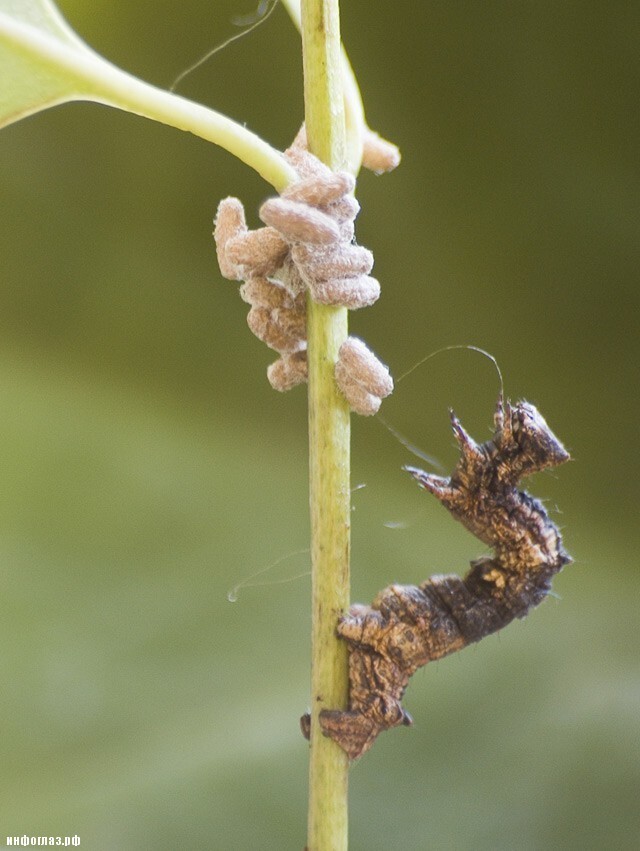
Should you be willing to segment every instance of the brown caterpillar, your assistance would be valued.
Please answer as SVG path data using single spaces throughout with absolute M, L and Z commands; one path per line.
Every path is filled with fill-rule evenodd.
M 381 731 L 413 722 L 400 703 L 410 678 L 418 668 L 477 641 L 525 615 L 549 593 L 552 577 L 572 560 L 563 547 L 560 533 L 540 501 L 517 488 L 520 478 L 567 461 L 570 456 L 534 406 L 523 400 L 513 407 L 500 396 L 495 416 L 494 438 L 477 445 L 451 411 L 452 428 L 462 454 L 450 479 L 434 475 L 412 467 L 404 467 L 423 488 L 433 493 L 462 524 L 493 550 L 493 555 L 473 561 L 467 576 L 434 576 L 418 586 L 392 585 L 380 592 L 371 606 L 354 605 L 339 622 L 336 632 L 349 644 L 349 710 L 324 710 L 319 714 L 322 732 L 336 741 L 353 760 L 367 751 Z M 302 730 L 308 738 L 309 716 L 301 718 Z

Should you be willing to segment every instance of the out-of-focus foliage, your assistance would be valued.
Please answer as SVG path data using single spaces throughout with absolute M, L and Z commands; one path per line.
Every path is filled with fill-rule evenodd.
M 246 589 L 232 605 L 225 593 L 242 578 L 308 543 L 304 391 L 275 395 L 263 375 L 271 356 L 245 328 L 246 307 L 217 271 L 210 231 L 218 198 L 237 193 L 251 211 L 271 190 L 244 166 L 198 139 L 95 105 L 75 103 L 29 119 L 0 132 L 0 391 L 1 701 L 3 773 L 0 822 L 6 834 L 77 833 L 92 848 L 298 848 L 304 838 L 306 749 L 296 725 L 308 699 L 308 581 Z M 383 298 L 351 323 L 398 375 L 435 348 L 464 341 L 482 346 L 499 358 L 509 395 L 534 401 L 573 453 L 574 463 L 531 482 L 531 491 L 560 507 L 567 545 L 576 560 L 556 581 L 557 595 L 526 621 L 417 675 L 406 698 L 416 726 L 386 734 L 352 772 L 352 849 L 637 848 L 640 769 L 637 504 L 639 175 L 637 164 L 640 8 L 633 4 L 512 4 L 370 3 L 354 0 L 343 8 L 343 32 L 373 126 L 400 145 L 405 159 L 396 174 L 359 181 L 358 241 L 374 249 Z M 479 545 L 398 470 L 410 457 L 375 420 L 354 422 L 354 492 L 353 597 L 365 601 L 390 581 L 415 582 L 434 572 L 463 571 Z M 69 3 L 59 5 L 76 30 L 103 55 L 153 83 L 167 85 L 182 68 L 232 32 L 231 17 L 252 11 L 250 3 Z M 292 138 L 302 117 L 299 38 L 281 9 L 268 22 L 184 80 L 182 92 L 246 123 L 281 148 Z M 446 415 L 451 405 L 478 439 L 488 436 L 498 380 L 478 355 L 455 352 L 432 359 L 405 379 L 382 414 L 448 469 L 456 459 Z M 275 579 L 306 569 L 305 555 L 279 566 Z

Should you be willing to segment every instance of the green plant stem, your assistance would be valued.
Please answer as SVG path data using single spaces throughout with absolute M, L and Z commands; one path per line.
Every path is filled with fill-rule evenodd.
M 341 66 L 346 128 L 346 165 L 355 175 L 360 170 L 362 155 L 363 134 L 367 126 L 364 112 L 364 108 L 358 84 L 344 47 L 341 47 Z M 302 31 L 301 12 L 301 0 L 280 0 L 298 30 Z
M 334 742 L 322 735 L 317 717 L 322 708 L 346 708 L 348 697 L 348 656 L 346 646 L 336 638 L 336 621 L 349 605 L 350 497 L 350 413 L 346 402 L 339 392 L 334 379 L 334 367 L 340 345 L 347 337 L 347 309 L 314 304 L 309 298 L 308 311 L 310 492 L 312 571 L 312 631 L 311 730 L 307 851 L 346 851 L 348 842 L 348 757 Z M 344 167 L 345 156 L 345 125 L 342 90 L 338 0 L 302 0 L 302 30 L 306 125 L 310 149 L 333 169 Z

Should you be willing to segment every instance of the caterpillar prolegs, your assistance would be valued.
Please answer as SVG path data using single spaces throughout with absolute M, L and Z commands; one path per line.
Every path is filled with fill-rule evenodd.
M 355 604 L 338 623 L 337 632 L 349 645 L 349 710 L 323 710 L 320 715 L 321 729 L 355 759 L 367 751 L 381 731 L 400 725 L 410 725 L 413 721 L 400 703 L 411 676 L 420 667 L 492 634 L 540 603 L 549 592 L 552 577 L 571 561 L 562 544 L 561 535 L 540 501 L 517 488 L 520 478 L 567 461 L 570 456 L 533 405 L 523 400 L 514 406 L 500 398 L 497 406 L 493 439 L 477 445 L 451 411 L 452 428 L 462 454 L 450 479 L 405 466 L 421 487 L 436 496 L 456 519 L 493 550 L 493 555 L 474 561 L 464 579 L 456 575 L 434 576 L 418 586 L 391 585 L 380 592 L 370 606 Z M 300 722 L 305 736 L 309 736 L 309 717 L 304 715 Z

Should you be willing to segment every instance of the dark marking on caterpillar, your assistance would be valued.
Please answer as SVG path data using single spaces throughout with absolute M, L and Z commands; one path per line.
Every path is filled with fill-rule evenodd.
M 405 466 L 421 487 L 436 496 L 457 520 L 493 550 L 493 555 L 473 561 L 464 579 L 456 575 L 434 576 L 418 586 L 391 585 L 379 593 L 371 605 L 354 605 L 338 623 L 337 633 L 349 646 L 350 707 L 346 710 L 324 710 L 319 714 L 322 733 L 337 742 L 353 760 L 369 749 L 381 731 L 413 722 L 400 703 L 410 678 L 417 669 L 496 632 L 516 618 L 523 618 L 549 594 L 552 577 L 572 560 L 563 547 L 561 535 L 540 501 L 517 488 L 521 478 L 568 461 L 569 455 L 535 407 L 524 400 L 513 406 L 499 399 L 495 416 L 495 430 L 492 440 L 477 445 L 451 411 L 451 424 L 462 455 L 449 479 Z M 302 716 L 301 727 L 308 738 L 310 725 L 308 716 Z

